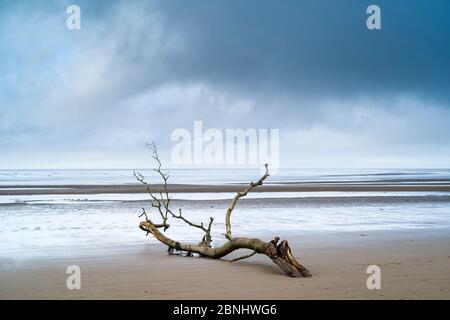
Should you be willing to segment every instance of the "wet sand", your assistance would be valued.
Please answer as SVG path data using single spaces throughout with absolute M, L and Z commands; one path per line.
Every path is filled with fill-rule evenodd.
M 419 192 L 423 191 L 436 192 L 450 192 L 450 182 L 428 183 L 419 182 L 411 180 L 398 183 L 391 182 L 363 183 L 296 183 L 268 184 L 255 188 L 253 192 L 318 192 L 322 191 L 353 192 Z M 145 193 L 146 189 L 142 185 L 136 184 L 129 184 L 127 185 L 30 185 L 6 185 L 0 186 L 0 196 L 5 195 L 40 195 L 63 194 L 122 194 Z M 246 184 L 210 185 L 199 185 L 171 184 L 169 187 L 169 192 L 178 193 L 202 193 L 235 192 L 240 191 L 248 185 Z M 152 193 L 160 190 L 163 186 L 155 184 L 151 188 Z
M 313 277 L 308 279 L 294 279 L 286 276 L 265 256 L 257 256 L 232 264 L 228 261 L 166 255 L 164 246 L 145 244 L 109 251 L 93 247 L 85 249 L 87 254 L 69 258 L 51 258 L 27 260 L 1 259 L 0 286 L 0 298 L 5 299 L 214 299 L 430 299 L 450 299 L 450 230 L 416 231 L 349 233 L 314 234 L 298 236 L 285 234 L 297 258 L 312 271 Z M 80 265 L 82 274 L 81 290 L 67 290 L 65 268 L 72 264 Z M 367 265 L 377 264 L 381 269 L 381 290 L 368 290 L 366 286 Z M 237 256 L 232 254 L 228 259 Z

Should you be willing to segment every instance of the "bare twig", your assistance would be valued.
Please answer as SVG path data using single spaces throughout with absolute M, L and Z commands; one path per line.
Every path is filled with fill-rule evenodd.
M 230 263 L 234 262 L 248 258 L 249 258 L 256 254 L 258 252 L 254 251 L 253 252 L 247 255 L 241 256 L 241 257 L 230 260 Z
M 161 170 L 162 164 L 159 158 L 156 145 L 153 141 L 152 143 L 146 143 L 146 147 L 150 149 L 152 153 L 152 157 L 157 163 L 157 168 L 153 170 L 160 176 L 163 181 L 163 187 L 157 191 L 158 196 L 152 191 L 149 184 L 145 180 L 144 176 L 139 172 L 133 170 L 133 174 L 138 181 L 144 185 L 152 200 L 152 207 L 157 208 L 158 211 L 163 221 L 162 224 L 153 224 L 156 226 L 164 228 L 164 232 L 170 226 L 167 222 L 169 215 L 174 218 L 182 220 L 187 224 L 193 227 L 200 229 L 205 233 L 200 244 L 206 246 L 210 246 L 212 241 L 211 232 L 211 227 L 214 220 L 211 216 L 208 227 L 206 228 L 203 223 L 198 224 L 190 221 L 182 215 L 181 209 L 178 209 L 178 213 L 174 213 L 170 207 L 171 197 L 169 194 L 168 183 L 169 175 Z M 147 214 L 143 208 L 143 215 L 145 215 L 147 221 L 149 221 Z
M 265 174 L 256 182 L 251 182 L 249 186 L 243 191 L 241 192 L 237 192 L 236 196 L 235 196 L 230 204 L 229 208 L 227 209 L 226 216 L 225 221 L 226 219 L 226 232 L 225 237 L 229 240 L 231 240 L 232 236 L 231 231 L 231 214 L 237 203 L 240 198 L 245 196 L 253 189 L 258 186 L 262 185 L 264 181 L 269 175 L 268 169 L 268 165 L 266 163 L 265 165 Z

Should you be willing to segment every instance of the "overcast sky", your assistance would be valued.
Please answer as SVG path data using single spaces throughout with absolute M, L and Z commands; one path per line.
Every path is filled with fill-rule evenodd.
M 210 0 L 166 1 L 0 1 L 0 168 L 136 168 L 152 166 L 144 144 L 154 140 L 160 147 L 164 161 L 170 168 L 171 132 L 178 128 L 193 129 L 193 120 L 202 120 L 206 128 L 280 129 L 280 167 L 417 167 L 450 167 L 450 1 L 424 1 L 401 0 L 391 1 L 317 1 Z M 366 26 L 366 9 L 371 3 L 381 6 L 382 30 L 368 30 Z M 81 7 L 81 30 L 66 29 L 66 6 L 76 3 Z

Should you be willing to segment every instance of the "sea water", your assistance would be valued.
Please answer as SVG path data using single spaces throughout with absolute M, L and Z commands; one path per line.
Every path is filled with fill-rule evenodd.
M 266 237 L 270 239 L 273 235 L 294 234 L 300 235 L 312 232 L 368 232 L 374 230 L 395 230 L 450 229 L 450 192 L 277 192 L 253 193 L 239 202 L 232 216 L 233 230 L 235 235 Z M 153 220 L 158 221 L 158 213 L 153 210 L 146 194 L 130 194 L 54 195 L 48 194 L 32 195 L 0 196 L 0 257 L 30 257 L 46 255 L 72 255 L 79 251 L 95 253 L 101 248 L 125 248 L 144 243 L 157 243 L 152 237 L 145 237 L 145 233 L 138 228 L 142 207 L 147 208 Z M 294 183 L 343 183 L 450 184 L 450 170 L 375 170 L 289 169 L 280 171 L 279 175 L 270 177 L 267 183 L 285 184 Z M 6 189 L 54 187 L 76 184 L 109 185 L 120 185 L 136 183 L 131 170 L 12 170 L 0 171 L 0 189 Z M 207 223 L 210 217 L 214 217 L 213 240 L 216 244 L 222 241 L 225 228 L 224 217 L 228 204 L 234 193 L 221 192 L 217 193 L 184 193 L 174 194 L 173 209 L 181 208 L 185 216 L 194 221 Z M 187 184 L 230 184 L 254 180 L 259 177 L 259 170 L 171 170 L 171 182 Z M 200 231 L 175 220 L 167 232 L 168 236 L 180 241 L 198 242 L 202 235 Z M 151 181 L 159 182 L 151 170 L 141 170 Z

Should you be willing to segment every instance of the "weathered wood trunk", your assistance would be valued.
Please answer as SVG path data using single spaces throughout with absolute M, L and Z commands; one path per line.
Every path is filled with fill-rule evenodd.
M 218 247 L 212 247 L 187 244 L 183 244 L 175 241 L 167 237 L 159 231 L 156 225 L 149 220 L 140 223 L 140 228 L 145 231 L 152 234 L 158 240 L 169 247 L 175 250 L 191 253 L 196 253 L 202 256 L 215 259 L 219 259 L 238 249 L 250 249 L 257 253 L 266 255 L 289 276 L 294 277 L 311 277 L 311 273 L 294 258 L 289 247 L 288 243 L 285 239 L 278 245 L 279 238 L 277 237 L 268 243 L 258 239 L 241 237 L 234 237 Z

